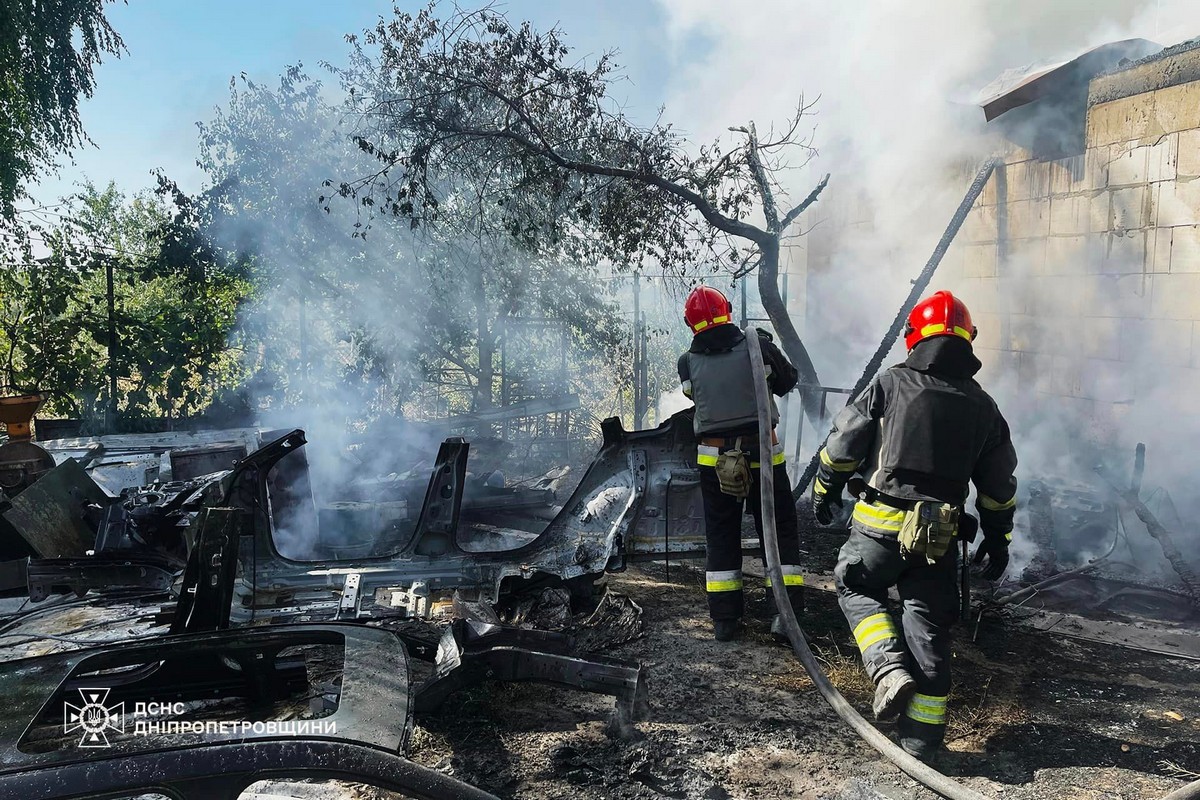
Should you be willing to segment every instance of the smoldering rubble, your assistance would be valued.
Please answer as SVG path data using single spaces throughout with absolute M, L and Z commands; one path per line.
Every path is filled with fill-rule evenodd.
M 0 734 L 0 794 L 53 797 L 162 790 L 183 797 L 289 796 L 552 797 L 933 797 L 849 735 L 770 631 L 760 543 L 747 521 L 743 533 L 751 621 L 746 641 L 725 649 L 708 635 L 703 590 L 704 521 L 690 412 L 681 392 L 664 393 L 653 427 L 628 431 L 619 418 L 604 419 L 592 441 L 561 420 L 582 408 L 564 364 L 552 374 L 521 375 L 530 388 L 479 412 L 356 424 L 398 401 L 336 390 L 342 335 L 309 321 L 331 304 L 362 305 L 364 319 L 395 334 L 395 361 L 412 367 L 416 327 L 373 296 L 383 273 L 366 271 L 312 299 L 283 284 L 255 310 L 290 331 L 309 403 L 267 411 L 244 427 L 66 438 L 17 434 L 35 414 L 39 396 L 0 398 L 8 439 L 0 448 L 0 681 L 12 701 Z M 948 774 L 984 795 L 1023 798 L 1080 796 L 1157 797 L 1195 778 L 1200 760 L 1200 584 L 1190 400 L 1196 360 L 1190 273 L 1198 206 L 1191 194 L 1197 129 L 1187 101 L 1198 81 L 1196 41 L 1165 49 L 1144 38 L 1124 38 L 1003 74 L 971 104 L 970 135 L 929 156 L 946 138 L 902 136 L 898 148 L 928 157 L 930 208 L 957 202 L 970 178 L 950 156 L 993 164 L 928 270 L 981 307 L 978 351 L 1012 426 L 1022 462 L 1013 561 L 1005 580 L 984 583 L 962 562 L 963 600 L 954 668 L 965 691 L 951 694 Z M 879 334 L 911 275 L 892 260 L 922 264 L 926 244 L 923 202 L 896 209 L 897 163 L 882 152 L 879 124 L 849 141 L 848 160 L 887 176 L 826 198 L 804 256 L 805 326 L 830 334 L 814 352 L 830 384 L 819 388 L 826 424 L 870 347 L 888 353 L 858 309 L 885 296 Z M 835 685 L 858 707 L 870 706 L 870 691 L 833 593 L 833 559 L 845 531 L 819 527 L 800 501 L 808 606 L 801 624 Z M 822 436 L 788 400 L 779 433 L 796 479 Z M 390 240 L 369 258 L 376 268 L 399 246 Z M 537 430 L 520 443 L 503 435 L 521 424 Z M 532 443 L 556 445 L 550 457 L 531 458 Z

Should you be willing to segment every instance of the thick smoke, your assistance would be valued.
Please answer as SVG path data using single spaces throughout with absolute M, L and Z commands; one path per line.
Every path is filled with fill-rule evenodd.
M 1066 60 L 1103 43 L 1140 36 L 1166 46 L 1200 34 L 1200 7 L 1185 0 L 1112 0 L 908 3 L 756 3 L 731 14 L 726 3 L 662 0 L 677 56 L 691 65 L 673 80 L 668 107 L 700 139 L 720 135 L 727 125 L 779 121 L 800 97 L 821 97 L 813 121 L 820 156 L 809 167 L 785 177 L 785 188 L 801 197 L 825 171 L 832 173 L 831 187 L 800 227 L 817 226 L 817 233 L 799 240 L 790 253 L 798 273 L 819 245 L 829 247 L 827 270 L 807 272 L 806 297 L 792 307 L 824 385 L 851 386 L 934 246 L 976 169 L 999 145 L 998 127 L 985 124 L 978 93 L 1006 69 Z M 1100 487 L 1091 466 L 1102 462 L 1126 481 L 1136 441 L 1148 443 L 1146 486 L 1166 486 L 1184 519 L 1199 510 L 1192 487 L 1200 476 L 1188 443 L 1200 440 L 1200 421 L 1188 408 L 1196 382 L 1180 376 L 1191 333 L 1181 330 L 1174 346 L 1159 332 L 1129 324 L 1116 341 L 1098 335 L 1079 313 L 1081 303 L 1119 303 L 1121 294 L 1091 299 L 1073 279 L 1033 280 L 1038 267 L 1026 254 L 1013 251 L 1004 283 L 1007 306 L 1038 318 L 1036 329 L 1012 330 L 996 315 L 982 314 L 980 346 L 996 347 L 1001 338 L 1044 337 L 1059 344 L 1046 354 L 989 356 L 980 380 L 996 396 L 1011 423 L 1020 456 L 1022 483 L 1046 477 Z M 1139 358 L 1116 369 L 1096 369 L 1100 348 L 1137 348 Z M 1062 398 L 1083 382 L 1111 401 L 1105 405 Z M 1061 247 L 1047 252 L 1046 259 L 1079 264 L 1097 255 Z
M 353 144 L 334 90 L 325 90 L 292 70 L 274 90 L 247 82 L 202 130 L 202 157 L 214 184 L 230 185 L 229 213 L 216 230 L 222 244 L 247 254 L 260 271 L 260 293 L 244 312 L 237 338 L 252 377 L 245 390 L 263 428 L 304 428 L 313 502 L 277 517 L 276 543 L 287 556 L 312 557 L 317 543 L 354 550 L 328 521 L 342 511 L 351 522 L 361 510 L 332 504 L 378 500 L 397 504 L 390 511 L 414 526 L 438 446 L 451 433 L 465 433 L 474 440 L 469 468 L 482 477 L 499 465 L 489 456 L 502 451 L 488 427 L 452 428 L 439 420 L 473 411 L 483 356 L 479 342 L 505 336 L 503 314 L 515 318 L 564 316 L 558 305 L 571 309 L 559 350 L 541 359 L 520 357 L 525 384 L 552 385 L 538 370 L 569 363 L 578 366 L 576 377 L 607 386 L 604 355 L 575 348 L 584 329 L 596 340 L 605 329 L 593 320 L 607 315 L 603 291 L 595 293 L 580 266 L 518 251 L 503 238 L 452 225 L 411 227 L 406 219 L 372 212 L 369 193 L 339 197 L 338 185 L 376 172 L 379 164 Z M 500 347 L 493 341 L 493 390 L 502 365 Z

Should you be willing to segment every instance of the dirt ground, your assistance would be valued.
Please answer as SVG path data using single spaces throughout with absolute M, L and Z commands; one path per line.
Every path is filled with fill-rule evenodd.
M 933 797 L 850 733 L 821 699 L 789 649 L 774 644 L 763 621 L 751 620 L 741 642 L 719 643 L 711 638 L 699 573 L 674 564 L 669 583 L 661 565 L 649 565 L 607 578 L 611 589 L 631 596 L 644 610 L 646 635 L 609 653 L 640 662 L 647 668 L 652 710 L 632 741 L 613 740 L 604 733 L 612 699 L 537 685 L 488 685 L 454 696 L 437 715 L 419 719 L 411 756 L 506 798 L 892 798 L 899 800 Z M 949 754 L 939 768 L 992 797 L 1016 798 L 1156 798 L 1183 784 L 1186 771 L 1200 771 L 1200 664 L 1087 644 L 985 622 L 975 643 L 961 640 L 955 651 L 956 686 L 950 703 Z M 810 590 L 803 624 L 838 688 L 865 711 L 869 688 L 832 593 Z M 763 589 L 756 584 L 749 593 L 750 612 L 762 607 Z
M 643 609 L 644 635 L 606 653 L 644 665 L 652 708 L 632 739 L 613 739 L 606 733 L 614 702 L 608 697 L 535 684 L 485 684 L 452 695 L 437 713 L 418 716 L 410 756 L 505 798 L 549 799 L 630 798 L 806 798 L 825 800 L 915 800 L 934 797 L 857 739 L 825 705 L 789 649 L 774 642 L 763 618 L 765 593 L 758 579 L 748 578 L 748 624 L 741 641 L 720 644 L 712 639 L 699 566 L 672 562 L 669 578 L 662 564 L 647 564 L 604 578 L 610 591 L 628 596 Z M 948 755 L 936 766 L 990 797 L 1020 800 L 1158 798 L 1200 774 L 1200 663 L 1054 636 L 988 617 L 977 629 L 960 630 L 954 653 L 955 686 L 949 706 Z M 833 682 L 860 710 L 868 711 L 871 690 L 833 593 L 817 589 L 829 581 L 812 579 L 801 621 Z M 367 787 L 270 781 L 243 794 L 244 799 L 392 800 L 392 795 Z M 138 616 L 136 608 L 67 608 L 42 623 L 49 633 L 91 629 L 102 614 L 117 621 Z M 8 649 L 30 655 L 68 646 L 55 640 L 10 641 Z M 808 566 L 818 573 L 829 567 L 832 540 L 816 541 Z

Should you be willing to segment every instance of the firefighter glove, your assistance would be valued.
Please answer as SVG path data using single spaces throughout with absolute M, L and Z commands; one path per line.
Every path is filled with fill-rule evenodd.
M 983 564 L 985 555 L 987 556 L 986 564 L 978 568 L 977 574 L 983 580 L 994 581 L 1002 577 L 1007 569 L 1009 562 L 1008 543 L 1003 541 L 985 540 L 983 544 L 978 548 L 973 559 L 975 565 Z
M 832 523 L 836 514 L 835 507 L 839 511 L 843 505 L 841 496 L 834 496 L 829 492 L 824 490 L 824 486 L 817 477 L 813 482 L 811 502 L 814 515 L 818 523 L 824 526 Z

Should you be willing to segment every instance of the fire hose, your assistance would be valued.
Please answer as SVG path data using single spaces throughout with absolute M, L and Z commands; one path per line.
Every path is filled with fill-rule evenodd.
M 1200 781 L 1196 781 L 1180 788 L 1164 796 L 1161 800 L 1198 800 L 1200 797 Z
M 775 518 L 773 470 L 760 467 L 759 474 L 761 497 L 764 554 L 774 596 L 784 628 L 793 650 L 820 694 L 831 707 L 859 736 L 912 778 L 938 794 L 951 800 L 987 800 L 986 796 L 946 776 L 907 753 L 862 717 L 827 678 L 808 645 L 787 595 L 782 573 Z M 757 334 L 748 323 L 746 332 L 757 403 L 761 453 L 769 453 L 772 447 L 772 424 L 764 366 Z
M 946 776 L 906 753 L 864 719 L 828 680 L 807 644 L 787 597 L 780 567 L 780 557 L 776 535 L 772 470 L 760 469 L 764 554 L 776 604 L 793 650 L 821 695 L 839 716 L 864 740 L 911 777 L 933 791 L 952 800 L 985 800 L 985 796 Z M 849 395 L 847 405 L 854 402 L 877 373 L 905 323 L 907 316 L 920 298 L 994 170 L 1004 162 L 1000 156 L 993 156 L 980 167 L 964 197 L 885 335 Z M 752 327 L 747 325 L 746 329 L 758 409 L 761 452 L 770 452 L 772 431 L 765 374 L 760 347 Z M 793 498 L 801 498 L 818 470 L 820 448 L 817 449 L 793 490 Z M 1200 780 L 1165 795 L 1161 800 L 1200 800 Z
M 860 737 L 912 778 L 936 793 L 951 800 L 989 800 L 986 796 L 948 777 L 905 752 L 860 715 L 829 680 L 809 647 L 788 597 L 782 574 L 774 505 L 774 478 L 772 470 L 763 468 L 759 472 L 764 556 L 771 587 L 784 629 L 795 655 L 826 702 Z M 772 447 L 772 424 L 765 370 L 757 335 L 748 323 L 745 330 L 751 364 L 758 414 L 760 453 L 769 453 Z M 1200 781 L 1196 781 L 1165 795 L 1161 800 L 1200 800 Z

